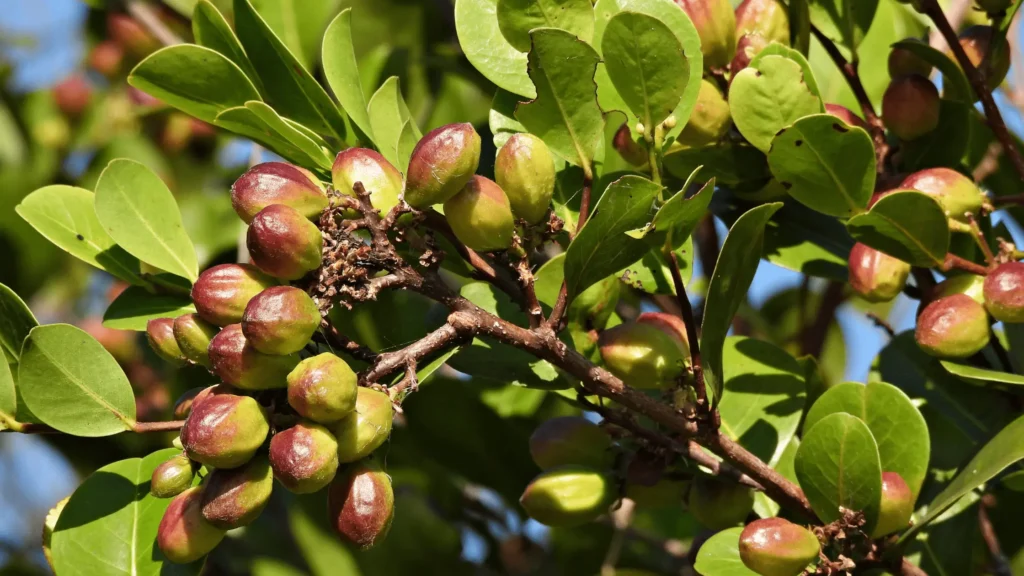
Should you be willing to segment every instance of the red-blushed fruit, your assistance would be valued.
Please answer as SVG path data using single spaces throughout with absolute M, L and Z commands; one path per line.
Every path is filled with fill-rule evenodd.
M 115 42 L 111 40 L 104 40 L 93 47 L 89 54 L 88 62 L 91 67 L 102 75 L 108 78 L 114 77 L 120 72 L 122 62 L 124 58 L 124 53 L 121 47 Z
M 188 457 L 183 454 L 179 454 L 170 458 L 156 467 L 151 477 L 150 492 L 153 496 L 160 498 L 170 498 L 179 494 L 190 488 L 194 477 L 194 467 Z
M 193 562 L 208 554 L 220 543 L 226 532 L 213 526 L 203 518 L 201 510 L 201 487 L 194 487 L 180 494 L 173 499 L 164 514 L 159 525 L 156 539 L 158 547 L 171 562 L 182 564 Z
M 505 193 L 514 214 L 532 224 L 540 223 L 548 213 L 555 186 L 556 171 L 553 157 L 548 147 L 540 138 L 528 133 L 518 133 L 511 136 L 497 153 L 494 167 L 496 183 Z
M 369 549 L 385 539 L 390 528 L 394 514 L 394 495 L 390 478 L 374 460 L 368 460 L 353 465 L 331 483 L 328 494 L 329 518 L 332 526 L 342 539 L 363 550 Z
M 869 125 L 862 118 L 846 107 L 837 104 L 827 103 L 825 105 L 826 113 L 830 114 L 839 118 L 845 123 L 850 126 L 862 128 L 866 131 L 870 130 Z
M 967 295 L 957 294 L 935 300 L 926 306 L 918 316 L 915 338 L 920 348 L 930 355 L 942 358 L 966 358 L 978 352 L 988 344 L 990 336 L 989 317 L 984 307 Z
M 171 318 L 156 318 L 148 321 L 146 331 L 147 340 L 150 346 L 157 355 L 163 359 L 169 362 L 180 365 L 185 363 L 187 359 L 180 348 L 174 336 L 173 329 L 174 320 Z
M 623 123 L 616 132 L 613 138 L 613 146 L 620 156 L 630 164 L 634 166 L 641 166 L 648 162 L 648 155 L 644 148 L 634 140 L 632 131 L 627 123 Z
M 318 227 L 293 208 L 282 205 L 271 205 L 259 212 L 253 219 L 247 231 L 247 247 L 253 263 L 261 270 L 277 278 L 291 281 L 299 279 L 321 266 L 323 239 Z
M 217 528 L 228 530 L 248 525 L 257 519 L 269 501 L 272 491 L 274 479 L 268 458 L 261 454 L 255 456 L 241 467 L 225 470 L 219 469 L 211 471 L 202 485 L 201 509 L 203 517 Z
M 730 76 L 730 82 L 739 72 L 748 67 L 753 58 L 759 53 L 768 45 L 768 41 L 762 36 L 754 34 L 744 34 L 739 38 L 735 55 L 729 66 Z
M 905 178 L 899 187 L 903 189 L 913 189 L 927 194 L 937 201 L 955 228 L 959 224 L 968 224 L 969 220 L 966 214 L 978 215 L 985 201 L 985 196 L 978 186 L 968 177 L 952 169 L 939 167 L 926 169 L 916 172 Z
M 911 270 L 911 266 L 900 260 L 861 243 L 856 243 L 850 252 L 848 267 L 850 285 L 861 297 L 870 302 L 887 302 L 898 296 L 905 286 Z
M 698 32 L 703 56 L 704 70 L 720 69 L 728 67 L 734 55 L 736 47 L 736 17 L 730 0 L 674 0 L 686 13 Z
M 677 139 L 678 143 L 686 146 L 697 147 L 706 145 L 716 142 L 725 136 L 732 124 L 729 106 L 719 89 L 712 83 L 707 80 L 702 80 L 697 100 L 690 118 Z
M 937 128 L 940 116 L 940 99 L 938 91 L 934 84 L 925 77 L 911 74 L 893 79 L 884 93 L 882 101 L 882 119 L 887 129 L 899 138 L 907 141 L 914 140 L 932 132 Z
M 339 153 L 334 162 L 332 170 L 332 179 L 334 188 L 341 193 L 355 197 L 354 184 L 359 181 L 370 194 L 370 201 L 372 206 L 384 215 L 397 205 L 403 189 L 403 181 L 402 174 L 378 152 L 364 148 L 349 148 Z
M 615 496 L 614 486 L 608 476 L 602 472 L 585 467 L 569 465 L 555 468 L 542 472 L 527 486 L 520 499 L 520 504 L 530 517 L 542 524 L 553 527 L 572 527 L 587 523 L 606 513 Z
M 912 515 L 914 511 L 914 498 L 912 493 L 905 481 L 898 473 L 887 471 L 882 473 L 882 494 L 877 522 L 871 532 L 871 538 L 879 538 L 908 527 Z
M 300 494 L 314 493 L 327 486 L 334 478 L 339 466 L 337 440 L 326 427 L 309 421 L 301 421 L 295 425 L 274 435 L 270 443 L 270 463 L 275 477 L 290 491 Z
M 993 318 L 999 321 L 1011 323 L 1019 323 L 1024 322 L 1024 262 L 1009 262 L 1000 265 L 985 278 L 983 286 L 983 295 L 986 308 Z
M 424 208 L 445 202 L 461 190 L 471 179 L 479 165 L 481 138 L 470 123 L 444 125 L 426 134 L 416 145 L 410 157 L 405 186 L 404 198 L 407 203 L 416 208 Z
M 246 306 L 251 298 L 263 290 L 276 284 L 276 281 L 253 266 L 246 264 L 223 264 L 209 268 L 200 274 L 191 291 L 191 296 L 200 317 L 216 326 L 225 326 L 240 322 Z
M 629 385 L 640 388 L 659 388 L 669 386 L 683 373 L 690 361 L 689 347 L 685 326 L 680 319 L 668 314 L 652 313 L 641 314 L 634 323 L 621 324 L 602 332 L 599 338 L 600 353 L 607 368 Z
M 203 398 L 210 393 L 202 393 L 215 387 L 196 387 L 185 392 L 175 402 L 172 412 L 174 419 L 179 420 L 184 420 L 190 412 L 192 407 L 202 394 Z
M 610 466 L 613 456 L 611 449 L 611 440 L 607 433 L 594 423 L 580 416 L 564 416 L 547 420 L 538 426 L 529 439 L 529 449 L 534 462 L 543 470 L 571 464 L 600 469 Z
M 259 390 L 275 388 L 283 388 L 287 386 L 287 376 L 300 361 L 297 354 L 281 355 L 264 354 L 255 349 L 245 338 L 240 324 L 232 324 L 222 329 L 211 341 L 209 352 L 211 363 L 211 370 L 225 383 L 246 390 Z
M 986 79 L 986 84 L 989 90 L 995 90 L 1005 78 L 1009 70 L 1011 62 L 1011 53 L 1009 44 L 1004 34 L 987 25 L 976 25 L 968 28 L 959 34 L 959 42 L 972 65 L 978 68 L 984 60 L 987 64 L 982 71 Z
M 249 224 L 259 212 L 271 205 L 283 205 L 291 207 L 303 216 L 310 219 L 316 219 L 330 203 L 325 190 L 316 176 L 304 168 L 283 162 L 267 162 L 253 166 L 235 181 L 231 188 L 231 200 L 234 210 L 245 223 Z
M 890 77 L 894 79 L 899 77 L 913 74 L 928 78 L 931 74 L 933 68 L 932 64 L 928 62 L 907 48 L 899 47 L 894 47 L 888 56 L 887 65 Z M 926 46 L 927 44 L 916 38 L 910 38 L 904 41 L 909 41 Z
M 357 375 L 344 360 L 330 353 L 321 354 L 302 360 L 287 377 L 289 405 L 300 415 L 313 421 L 324 424 L 336 422 L 347 416 L 355 409 L 358 386 Z
M 214 468 L 232 469 L 241 466 L 250 460 L 263 443 L 269 430 L 267 414 L 254 398 L 215 390 L 193 407 L 181 431 L 180 438 L 186 454 L 190 459 Z
M 494 182 L 482 176 L 473 175 L 462 190 L 444 202 L 444 214 L 457 238 L 468 247 L 474 250 L 483 252 L 507 249 L 511 246 L 514 229 L 514 221 L 510 203 L 503 190 Z
M 266 354 L 287 355 L 300 351 L 309 343 L 312 336 L 321 323 L 321 315 L 317 304 L 304 290 L 290 286 L 275 286 L 266 289 L 252 298 L 243 313 L 241 328 L 247 342 L 257 350 Z
M 119 45 L 123 47 L 135 57 L 142 58 L 161 48 L 160 41 L 151 34 L 137 21 L 132 17 L 126 14 L 111 11 L 107 13 L 107 25 L 108 37 Z
M 936 285 L 929 295 L 929 300 L 926 304 L 936 299 L 957 294 L 963 294 L 968 296 L 980 304 L 985 304 L 984 293 L 984 287 L 985 277 L 978 275 L 967 273 L 949 277 L 945 280 Z
M 387 394 L 365 387 L 358 387 L 354 410 L 332 427 L 338 446 L 339 463 L 348 463 L 356 461 L 368 456 L 388 439 L 392 426 L 394 411 L 390 398 Z
M 80 116 L 88 106 L 92 98 L 93 89 L 83 74 L 75 73 L 68 76 L 53 86 L 54 101 L 64 115 L 74 118 Z
M 217 334 L 218 328 L 212 324 L 202 319 L 198 314 L 188 313 L 173 319 L 173 334 L 180 350 L 187 359 L 195 363 L 207 367 L 211 366 L 208 351 L 211 339 Z
M 727 482 L 705 474 L 699 474 L 694 477 L 688 497 L 688 509 L 703 526 L 713 530 L 719 530 L 741 524 L 751 511 L 754 501 L 752 489 L 734 482 Z
M 743 0 L 735 10 L 736 28 L 736 33 L 739 38 L 750 33 L 764 37 L 767 42 L 776 42 L 788 46 L 790 42 L 790 30 L 787 6 L 778 0 Z
M 782 518 L 773 517 L 755 520 L 746 526 L 741 533 L 739 544 L 740 558 L 746 567 L 762 576 L 799 576 L 810 563 L 817 560 L 820 550 L 820 543 L 814 533 L 807 529 Z

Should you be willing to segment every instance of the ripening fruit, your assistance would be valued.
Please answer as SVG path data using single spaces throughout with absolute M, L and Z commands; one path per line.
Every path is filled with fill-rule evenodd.
M 984 303 L 988 311 L 996 320 L 1011 323 L 1019 323 L 1024 322 L 1024 262 L 1009 262 L 1000 265 L 985 278 L 983 286 Z
M 724 137 L 732 124 L 729 106 L 719 89 L 711 82 L 702 79 L 697 101 L 689 120 L 678 137 L 677 142 L 683 145 L 697 147 L 714 143 Z
M 940 99 L 938 91 L 934 84 L 925 77 L 917 75 L 907 75 L 893 79 L 883 95 L 882 106 L 882 118 L 886 128 L 900 139 L 908 141 L 917 139 L 935 130 L 938 126 L 940 113 Z
M 193 286 L 191 296 L 200 317 L 216 326 L 225 326 L 240 322 L 246 306 L 251 298 L 263 290 L 276 284 L 275 280 L 253 266 L 246 264 L 224 264 L 209 268 L 201 274 Z
M 383 444 L 389 438 L 394 413 L 390 397 L 386 394 L 366 387 L 358 387 L 354 410 L 336 424 L 333 429 L 338 445 L 338 455 L 340 463 L 349 463 L 366 457 Z
M 748 67 L 753 58 L 759 53 L 768 45 L 768 41 L 759 35 L 753 34 L 744 34 L 739 38 L 735 55 L 729 66 L 730 76 L 730 82 L 739 72 Z
M 117 76 L 120 71 L 124 56 L 124 51 L 117 43 L 111 40 L 104 40 L 93 47 L 89 54 L 88 60 L 89 66 L 108 79 Z
M 620 156 L 630 164 L 634 166 L 641 166 L 647 163 L 649 159 L 647 153 L 642 146 L 637 143 L 634 139 L 632 130 L 627 123 L 623 123 L 616 132 L 613 138 L 613 146 Z
M 590 287 L 573 299 L 568 311 L 568 319 L 586 328 L 591 328 L 599 330 L 603 330 L 607 324 L 618 302 L 622 284 L 616 276 L 609 276 Z
M 269 430 L 268 418 L 262 407 L 251 397 L 235 395 L 225 391 L 215 391 L 194 406 L 181 431 L 180 438 L 186 454 L 190 459 L 214 468 L 230 469 L 238 467 L 249 461 L 263 443 Z
M 898 296 L 905 286 L 911 270 L 911 266 L 900 260 L 861 243 L 856 243 L 851 251 L 849 258 L 849 281 L 851 286 L 861 297 L 870 302 L 887 302 Z
M 197 387 L 189 390 L 182 394 L 176 401 L 172 411 L 173 419 L 180 420 L 184 420 L 189 414 L 193 405 L 202 397 L 206 397 L 209 393 L 203 394 L 202 393 L 215 387 Z
M 799 576 L 808 565 L 818 559 L 821 545 L 814 533 L 807 529 L 782 518 L 773 517 L 755 520 L 745 527 L 740 536 L 739 548 L 740 558 L 746 567 L 762 576 Z
M 531 518 L 545 525 L 555 527 L 569 527 L 581 525 L 591 521 L 607 511 L 615 496 L 613 484 L 605 474 L 585 467 L 569 465 L 544 471 L 527 486 L 520 499 L 520 504 Z
M 273 476 L 267 456 L 258 454 L 241 467 L 227 470 L 218 469 L 211 471 L 204 481 L 202 487 L 201 510 L 204 518 L 217 528 L 229 530 L 248 525 L 257 519 L 269 501 L 273 486 Z
M 990 337 L 989 318 L 984 307 L 967 295 L 957 294 L 935 300 L 926 306 L 918 317 L 915 338 L 919 346 L 928 354 L 941 358 L 966 358 L 976 353 L 987 345 Z
M 385 539 L 390 528 L 394 514 L 394 495 L 390 478 L 374 460 L 368 460 L 351 466 L 345 473 L 337 476 L 330 486 L 328 494 L 329 518 L 332 526 L 343 540 L 351 543 L 360 549 L 367 550 Z
M 737 483 L 724 481 L 708 475 L 700 474 L 694 477 L 688 498 L 688 509 L 703 526 L 713 530 L 719 530 L 734 526 L 743 522 L 753 508 L 754 495 L 751 489 Z
M 905 481 L 897 472 L 882 472 L 882 494 L 877 522 L 871 533 L 872 538 L 882 537 L 907 527 L 909 523 L 914 510 L 914 498 L 912 493 Z
M 302 360 L 287 377 L 289 405 L 300 415 L 313 421 L 324 424 L 336 422 L 348 415 L 355 409 L 358 385 L 357 376 L 344 360 L 330 353 L 322 354 Z
M 424 208 L 445 202 L 461 190 L 471 179 L 479 164 L 481 139 L 470 123 L 444 125 L 426 134 L 416 145 L 410 157 L 405 186 L 404 200 L 415 208 Z
M 291 281 L 299 279 L 321 266 L 323 241 L 320 229 L 294 209 L 283 205 L 272 205 L 259 212 L 254 218 L 247 231 L 247 247 L 253 263 L 263 271 L 277 278 Z
M 334 478 L 339 465 L 337 441 L 328 429 L 318 424 L 306 421 L 279 432 L 272 437 L 270 444 L 270 462 L 274 475 L 288 490 L 299 494 L 314 493 L 327 486 Z
M 514 214 L 532 224 L 540 223 L 548 213 L 548 209 L 554 192 L 556 174 L 553 156 L 547 146 L 540 138 L 528 133 L 518 133 L 511 136 L 498 152 L 495 161 L 495 181 L 505 193 Z
M 959 41 L 968 59 L 975 67 L 979 66 L 988 53 L 987 64 L 984 70 L 979 70 L 985 75 L 987 87 L 991 90 L 995 90 L 1005 78 L 1009 70 L 1011 62 L 1010 47 L 1008 42 L 1003 34 L 986 25 L 970 26 L 959 35 Z M 996 44 L 990 47 L 994 39 Z
M 271 205 L 283 205 L 293 208 L 305 218 L 316 219 L 330 203 L 323 185 L 315 175 L 303 168 L 283 162 L 266 162 L 254 166 L 237 179 L 231 188 L 231 202 L 236 213 L 248 225 L 259 212 Z
M 550 419 L 539 425 L 529 439 L 529 449 L 534 462 L 543 470 L 571 464 L 598 469 L 603 469 L 611 464 L 613 455 L 611 451 L 611 440 L 607 433 L 594 423 L 580 416 L 565 416 Z
M 146 30 L 136 19 L 124 13 L 108 12 L 107 19 L 107 27 L 108 37 L 140 59 L 161 48 L 161 42 Z
M 257 350 L 265 354 L 286 355 L 300 351 L 309 343 L 312 336 L 321 323 L 321 315 L 317 304 L 304 290 L 290 286 L 274 286 L 266 289 L 251 299 L 243 314 L 241 328 L 247 342 Z
M 990 15 L 997 16 L 1002 14 L 1013 4 L 1012 0 L 974 0 L 978 8 Z
M 728 67 L 733 58 L 736 47 L 736 16 L 733 10 L 730 0 L 675 0 L 676 4 L 684 10 L 694 25 L 699 35 L 705 71 L 724 68 Z
M 928 62 L 913 52 L 905 48 L 895 47 L 890 52 L 887 63 L 889 74 L 892 79 L 908 75 L 917 75 L 927 78 L 930 76 L 933 68 L 932 64 Z M 925 45 L 920 39 L 914 38 L 910 38 L 905 40 Z
M 462 190 L 444 202 L 444 214 L 457 238 L 471 249 L 482 252 L 507 249 L 511 246 L 514 229 L 514 221 L 509 200 L 502 189 L 494 182 L 482 176 L 473 175 Z
M 837 104 L 827 103 L 825 105 L 826 113 L 836 116 L 849 126 L 862 128 L 866 131 L 870 131 L 870 127 L 862 118 L 846 107 Z
M 657 388 L 671 385 L 684 371 L 690 360 L 689 346 L 685 327 L 682 320 L 668 314 L 651 312 L 640 315 L 634 323 L 621 324 L 601 333 L 599 339 L 600 352 L 607 369 L 630 385 L 639 388 Z
M 984 289 L 985 277 L 978 275 L 966 273 L 952 276 L 941 282 L 931 291 L 930 298 L 932 300 L 956 294 L 963 294 L 968 296 L 980 304 L 985 304 Z
M 177 317 L 173 322 L 173 334 L 180 350 L 187 359 L 195 363 L 206 367 L 210 366 L 208 351 L 211 339 L 217 334 L 218 328 L 212 324 L 202 319 L 198 314 L 190 313 Z
M 201 510 L 201 487 L 194 487 L 180 494 L 174 498 L 165 512 L 159 525 L 156 540 L 161 551 L 171 562 L 183 564 L 198 560 L 213 550 L 223 538 L 226 532 L 213 526 L 203 518 Z
M 985 196 L 978 186 L 968 177 L 954 170 L 947 168 L 930 168 L 916 172 L 905 178 L 899 188 L 918 190 L 933 197 L 939 204 L 952 222 L 960 224 L 966 224 L 970 222 L 966 214 L 978 215 L 985 201 Z
M 180 494 L 191 486 L 194 476 L 194 470 L 192 462 L 183 453 L 170 458 L 156 467 L 151 477 L 150 492 L 153 496 L 160 498 L 169 498 Z
M 88 106 L 92 98 L 93 88 L 83 74 L 73 73 L 54 85 L 52 89 L 54 101 L 62 113 L 72 118 L 80 116 Z
M 355 197 L 356 195 L 353 187 L 356 182 L 361 182 L 365 190 L 370 193 L 370 202 L 375 209 L 385 215 L 397 204 L 403 189 L 403 181 L 402 174 L 378 152 L 364 148 L 349 148 L 339 153 L 334 162 L 332 170 L 332 179 L 334 188 L 341 193 Z
M 212 370 L 224 383 L 248 390 L 259 390 L 275 388 L 283 388 L 287 386 L 287 376 L 300 361 L 297 354 L 275 355 L 261 353 L 248 343 L 240 324 L 233 324 L 224 328 L 211 341 L 209 352 Z
M 174 320 L 171 318 L 158 318 L 147 321 L 147 325 L 146 334 L 149 345 L 158 356 L 167 361 L 180 365 L 186 363 L 187 359 L 180 348 L 174 336 L 173 327 Z
M 780 0 L 743 0 L 735 10 L 736 28 L 736 33 L 738 37 L 750 34 L 762 36 L 768 43 L 775 42 L 788 46 L 790 42 L 790 29 L 787 8 Z

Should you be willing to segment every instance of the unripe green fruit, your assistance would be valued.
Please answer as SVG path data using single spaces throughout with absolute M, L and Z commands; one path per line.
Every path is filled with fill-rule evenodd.
M 959 41 L 969 61 L 976 67 L 980 66 L 983 60 L 987 61 L 985 69 L 980 71 L 985 75 L 987 88 L 995 91 L 1005 78 L 1009 70 L 1011 62 L 1011 53 L 1009 44 L 1003 34 L 986 25 L 970 26 L 959 35 Z M 990 46 L 994 41 L 995 45 Z
M 460 191 L 471 179 L 479 165 L 481 139 L 470 123 L 444 125 L 426 134 L 417 144 L 410 157 L 406 180 L 404 198 L 407 203 L 416 208 L 426 208 L 433 205 L 443 203 Z
M 892 79 L 908 75 L 918 75 L 927 78 L 930 76 L 933 68 L 932 64 L 928 62 L 913 52 L 905 48 L 895 47 L 890 52 L 887 62 L 889 74 Z M 904 41 L 915 42 L 924 45 L 925 43 L 916 38 L 910 38 Z
M 871 538 L 879 538 L 908 527 L 914 508 L 914 499 L 913 494 L 902 477 L 897 472 L 882 472 L 882 491 L 878 519 L 871 533 Z
M 190 563 L 199 559 L 211 552 L 222 540 L 226 532 L 217 528 L 205 520 L 201 511 L 201 487 L 194 487 L 176 496 L 165 512 L 159 525 L 156 539 L 158 546 L 165 556 L 172 562 L 181 564 Z
M 283 205 L 272 205 L 259 212 L 252 221 L 247 232 L 247 247 L 253 263 L 263 271 L 277 278 L 291 281 L 299 279 L 321 266 L 323 240 L 319 228 L 294 209 Z
M 263 409 L 253 398 L 219 391 L 215 391 L 194 406 L 181 431 L 180 437 L 187 456 L 193 460 L 214 468 L 230 469 L 241 466 L 250 460 L 263 443 L 269 430 L 269 422 Z
M 740 558 L 746 567 L 762 576 L 799 576 L 807 566 L 819 558 L 820 544 L 813 532 L 782 518 L 774 517 L 755 520 L 745 527 L 740 536 L 739 548 Z
M 913 173 L 901 182 L 900 188 L 917 190 L 933 197 L 939 204 L 952 222 L 962 224 L 970 223 L 966 214 L 978 215 L 985 200 L 985 196 L 975 183 L 969 178 L 952 169 L 944 168 L 931 168 Z
M 482 252 L 507 249 L 511 246 L 514 229 L 514 221 L 509 200 L 502 189 L 494 182 L 484 177 L 474 175 L 462 190 L 443 203 L 445 216 L 457 238 L 469 248 Z
M 734 55 L 736 46 L 736 16 L 733 10 L 730 0 L 675 0 L 676 4 L 684 10 L 694 25 L 699 35 L 705 71 L 728 67 Z
M 957 294 L 963 294 L 968 296 L 980 304 L 985 304 L 984 289 L 985 277 L 973 274 L 966 273 L 955 276 L 952 276 L 935 286 L 930 295 L 930 299 L 932 300 Z
M 768 42 L 776 42 L 788 46 L 790 42 L 790 29 L 787 8 L 780 0 L 743 0 L 735 10 L 736 26 L 736 33 L 738 37 L 748 34 L 755 34 L 763 37 Z
M 268 162 L 253 166 L 234 182 L 231 189 L 232 206 L 240 218 L 247 224 L 251 223 L 257 213 L 272 205 L 284 205 L 293 208 L 305 218 L 316 219 L 330 203 L 323 186 L 315 175 L 303 168 L 282 162 Z
M 333 423 L 347 416 L 355 409 L 358 385 L 357 376 L 344 360 L 330 353 L 322 354 L 302 360 L 287 377 L 288 389 L 288 401 L 291 407 L 302 416 L 319 423 Z
M 170 458 L 156 467 L 151 477 L 150 492 L 153 496 L 160 498 L 169 498 L 177 495 L 190 488 L 194 477 L 194 468 L 188 457 L 183 454 L 179 454 Z
M 719 530 L 734 526 L 743 522 L 753 508 L 754 495 L 751 489 L 737 483 L 724 481 L 708 475 L 701 474 L 694 477 L 688 498 L 688 508 L 697 520 L 706 527 L 713 530 Z
M 942 358 L 966 358 L 978 352 L 988 344 L 990 336 L 989 319 L 984 307 L 967 295 L 956 294 L 951 296 L 940 298 L 927 305 L 918 317 L 915 338 L 920 348 L 930 355 Z
M 217 334 L 219 328 L 202 319 L 198 314 L 191 313 L 180 316 L 173 321 L 173 333 L 179 348 L 185 357 L 195 363 L 207 367 L 211 366 L 208 351 L 211 339 Z
M 224 328 L 211 341 L 209 352 L 212 371 L 225 383 L 247 390 L 259 390 L 275 388 L 283 388 L 287 386 L 287 375 L 298 365 L 299 359 L 297 354 L 281 355 L 265 354 L 257 350 L 249 343 L 244 335 L 240 324 L 233 324 Z
M 707 80 L 702 79 L 697 101 L 689 120 L 676 141 L 687 146 L 697 147 L 707 145 L 718 141 L 727 133 L 732 123 L 729 106 L 719 90 L 714 84 Z
M 173 329 L 173 318 L 160 318 L 147 321 L 146 337 L 151 349 L 161 358 L 177 365 L 182 365 L 186 363 L 187 359 L 180 348 L 174 336 Z
M 569 527 L 581 525 L 591 521 L 607 511 L 614 498 L 614 488 L 609 478 L 600 472 L 582 466 L 563 466 L 543 472 L 528 485 L 520 499 L 520 504 L 531 518 L 545 525 L 555 527 Z
M 975 0 L 978 8 L 988 14 L 997 16 L 1002 14 L 1013 4 L 1013 0 Z
M 882 106 L 882 118 L 887 129 L 899 138 L 907 141 L 914 140 L 934 131 L 938 126 L 940 115 L 940 99 L 938 91 L 934 84 L 924 76 L 908 75 L 893 79 L 883 95 Z
M 266 289 L 251 299 L 245 310 L 241 324 L 242 331 L 248 343 L 263 354 L 286 355 L 300 351 L 309 343 L 312 336 L 321 323 L 321 316 L 318 306 L 306 292 L 298 288 L 290 286 L 274 286 Z
M 494 170 L 496 183 L 505 193 L 514 214 L 532 224 L 540 223 L 547 214 L 555 186 L 556 173 L 553 156 L 547 146 L 539 137 L 526 133 L 518 133 L 511 136 L 497 153 Z
M 870 302 L 887 302 L 898 296 L 905 286 L 911 270 L 910 265 L 898 259 L 858 242 L 851 251 L 849 258 L 849 281 L 851 286 L 861 297 Z
M 378 152 L 364 148 L 349 148 L 339 153 L 334 162 L 332 170 L 333 185 L 336 190 L 344 194 L 355 197 L 354 184 L 359 181 L 368 193 L 369 191 L 371 205 L 380 212 L 385 215 L 397 204 L 403 189 L 403 181 L 402 174 Z
M 583 326 L 600 330 L 605 328 L 618 302 L 622 284 L 616 276 L 609 276 L 590 287 L 573 299 L 568 311 L 568 318 Z
M 228 470 L 217 469 L 210 472 L 202 486 L 201 510 L 204 518 L 217 528 L 228 530 L 249 525 L 258 518 L 269 501 L 273 486 L 273 476 L 267 457 L 263 455 L 257 455 L 241 467 Z
M 343 474 L 337 476 L 330 486 L 328 497 L 329 518 L 332 525 L 342 539 L 363 550 L 369 549 L 385 539 L 390 529 L 394 514 L 394 495 L 390 477 L 384 472 L 376 462 L 369 460 L 353 465 Z
M 263 290 L 276 284 L 275 280 L 253 266 L 246 264 L 223 264 L 205 270 L 199 277 L 192 288 L 191 296 L 200 317 L 216 326 L 225 326 L 240 322 L 245 308 L 251 298 Z
M 333 429 L 338 445 L 339 462 L 346 463 L 357 461 L 369 455 L 386 441 L 390 434 L 394 412 L 390 397 L 386 394 L 366 387 L 358 387 L 354 410 L 335 425 Z
M 599 341 L 601 355 L 607 369 L 631 386 L 650 389 L 671 386 L 684 371 L 690 360 L 688 341 L 685 326 L 681 320 L 671 315 L 660 313 L 644 313 L 639 316 L 636 322 L 618 325 L 601 333 Z
M 642 166 L 648 162 L 648 153 L 634 140 L 632 131 L 627 123 L 623 123 L 616 132 L 613 138 L 613 146 L 623 159 L 634 166 Z
M 173 408 L 172 413 L 175 420 L 184 420 L 189 414 L 193 405 L 203 392 L 214 387 L 196 387 L 185 392 L 177 399 Z
M 826 113 L 836 116 L 849 126 L 862 128 L 866 131 L 870 130 L 869 126 L 862 118 L 846 107 L 837 104 L 827 103 L 825 105 Z
M 730 82 L 739 72 L 748 67 L 753 58 L 759 53 L 768 45 L 768 41 L 762 36 L 755 34 L 744 34 L 739 38 L 735 55 L 729 66 L 730 76 Z
M 988 311 L 996 320 L 1011 323 L 1019 323 L 1024 322 L 1024 262 L 1009 262 L 1000 265 L 985 278 L 983 286 L 984 303 Z
M 334 478 L 339 465 L 337 441 L 328 429 L 318 424 L 306 421 L 275 434 L 270 443 L 270 461 L 274 475 L 288 490 L 299 494 L 314 493 L 327 486 Z
M 529 449 L 534 462 L 543 470 L 565 465 L 578 465 L 598 469 L 602 469 L 610 465 L 612 460 L 611 440 L 607 433 L 594 423 L 582 417 L 574 416 L 565 416 L 547 420 L 537 427 L 529 440 Z

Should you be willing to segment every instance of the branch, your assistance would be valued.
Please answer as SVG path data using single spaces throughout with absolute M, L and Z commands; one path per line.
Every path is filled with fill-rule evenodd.
M 377 359 L 377 354 L 368 348 L 352 340 L 343 334 L 325 319 L 321 325 L 321 331 L 314 334 L 314 340 L 321 341 L 333 348 L 342 350 L 357 359 L 365 362 L 372 363 Z
M 691 364 L 694 376 L 694 388 L 697 399 L 698 405 L 707 408 L 708 406 L 706 388 L 704 379 L 697 326 L 691 304 L 687 295 L 681 273 L 677 256 L 670 245 L 666 245 L 666 253 L 668 257 L 672 276 L 676 292 L 678 304 L 686 327 L 691 359 Z
M 955 269 L 960 269 L 975 274 L 983 276 L 987 275 L 991 270 L 991 268 L 977 264 L 954 254 L 948 252 L 942 266 L 942 271 L 947 271 Z
M 186 420 L 177 420 L 175 421 L 145 422 L 135 422 L 130 431 L 136 433 L 166 432 L 180 430 L 184 425 Z M 0 433 L 7 432 L 14 432 L 26 434 L 61 434 L 61 431 L 44 424 L 15 422 L 6 422 L 9 428 L 0 429 Z
M 418 362 L 426 357 L 455 345 L 468 341 L 467 337 L 461 334 L 451 325 L 446 323 L 440 327 L 409 346 L 393 352 L 385 352 L 377 355 L 373 365 L 360 376 L 361 381 L 370 384 L 379 382 L 382 378 Z
M 846 299 L 844 292 L 845 283 L 831 282 L 825 290 L 813 322 L 809 326 L 801 326 L 801 346 L 803 353 L 811 355 L 816 358 L 820 357 L 825 343 L 828 331 L 839 307 Z
M 990 197 L 990 201 L 994 206 L 1011 205 L 1024 205 L 1024 194 L 1016 194 L 1012 195 L 1007 195 Z
M 566 310 L 568 306 L 567 283 L 563 280 L 555 305 L 546 323 L 549 328 L 556 331 L 560 329 Z M 589 217 L 591 197 L 592 177 L 585 174 L 581 196 L 581 202 L 579 216 L 573 237 L 577 236 Z
M 979 528 L 991 558 L 991 563 L 990 567 L 994 576 L 1012 576 L 1012 571 L 1008 559 L 1002 551 L 999 540 L 988 514 L 988 509 L 994 502 L 994 497 L 990 494 L 982 497 L 978 511 Z
M 524 301 L 523 295 L 518 286 L 499 272 L 486 258 L 463 244 L 454 234 L 450 226 L 443 216 L 432 210 L 426 210 L 424 222 L 428 227 L 443 235 L 455 248 L 462 259 L 474 269 L 474 277 L 479 280 L 486 281 L 511 296 L 513 300 L 520 302 Z

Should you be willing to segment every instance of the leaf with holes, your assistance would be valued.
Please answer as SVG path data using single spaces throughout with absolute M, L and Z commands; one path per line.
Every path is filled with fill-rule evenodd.
M 932 197 L 921 192 L 906 190 L 888 194 L 876 202 L 869 211 L 850 219 L 845 226 L 855 240 L 913 265 L 927 267 L 941 266 L 949 249 L 950 235 L 944 211 Z
M 742 70 L 732 80 L 728 96 L 733 121 L 740 132 L 753 146 L 768 154 L 776 133 L 803 117 L 824 112 L 821 99 L 813 93 L 804 80 L 804 71 L 800 63 L 783 56 L 771 55 L 763 58 L 758 63 Z

